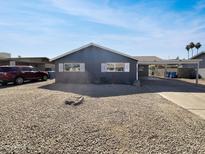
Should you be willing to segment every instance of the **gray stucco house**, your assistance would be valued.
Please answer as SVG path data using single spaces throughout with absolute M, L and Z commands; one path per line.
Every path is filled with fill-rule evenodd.
M 205 52 L 200 52 L 200 53 L 192 57 L 191 59 L 199 59 L 203 60 L 199 62 L 199 73 L 203 79 L 204 77 L 205 79 Z
M 138 80 L 138 60 L 130 56 L 114 50 L 92 43 L 86 45 L 81 47 L 65 53 L 50 60 L 55 63 L 56 79 L 57 83 L 89 83 L 120 83 L 131 84 Z

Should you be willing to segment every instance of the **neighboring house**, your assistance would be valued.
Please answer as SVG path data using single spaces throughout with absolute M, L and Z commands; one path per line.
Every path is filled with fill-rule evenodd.
M 134 58 L 125 54 L 119 52 L 99 45 L 92 43 L 84 46 L 66 53 L 50 60 L 55 63 L 56 79 L 57 83 L 61 82 L 62 83 L 122 83 L 131 84 L 138 80 L 138 61 Z
M 157 62 L 162 60 L 161 58 L 154 56 L 135 56 L 134 58 L 138 60 L 140 63 L 143 62 Z M 149 65 L 147 65 L 139 64 L 139 78 L 145 78 L 149 76 L 150 74 L 149 69 Z
M 47 71 L 54 70 L 55 65 L 51 62 L 49 60 L 47 57 L 20 57 L 18 58 L 4 58 L 0 59 L 0 66 L 5 65 L 12 65 L 10 66 L 19 65 L 32 66 L 37 68 L 42 71 Z
M 199 73 L 203 79 L 204 77 L 205 79 L 205 51 L 201 52 L 198 54 L 192 57 L 191 59 L 200 59 L 203 61 L 199 62 Z
M 0 59 L 10 58 L 11 56 L 11 54 L 6 52 L 0 52 Z

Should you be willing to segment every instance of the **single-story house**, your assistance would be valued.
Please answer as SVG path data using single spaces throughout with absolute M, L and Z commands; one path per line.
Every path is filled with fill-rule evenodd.
M 200 53 L 192 57 L 191 59 L 201 59 L 201 61 L 199 63 L 199 73 L 203 79 L 204 77 L 205 79 L 205 50 L 204 52 L 200 52 Z
M 130 56 L 115 50 L 92 43 L 86 45 L 81 47 L 65 53 L 50 60 L 55 63 L 56 81 L 57 83 L 61 82 L 62 83 L 122 83 L 131 84 L 138 80 L 138 60 Z
M 55 77 L 57 83 L 123 83 L 130 84 L 135 83 L 139 84 L 138 80 L 149 76 L 149 66 L 154 65 L 160 66 L 163 65 L 166 73 L 168 68 L 166 67 L 169 65 L 190 65 L 193 67 L 197 66 L 196 69 L 196 75 L 198 72 L 198 66 L 201 59 L 183 60 L 163 60 L 155 56 L 140 56 L 133 57 L 112 49 L 99 45 L 91 43 L 70 51 L 63 54 L 52 59 L 51 58 L 51 62 L 55 64 Z M 196 83 L 198 84 L 198 75 L 197 74 Z
M 55 63 L 50 62 L 49 58 L 45 57 L 22 57 L 14 58 L 8 57 L 4 57 L 0 59 L 0 66 L 4 65 L 8 65 L 12 66 L 19 65 L 32 66 L 37 68 L 42 71 L 49 71 L 54 70 L 55 65 L 53 64 Z

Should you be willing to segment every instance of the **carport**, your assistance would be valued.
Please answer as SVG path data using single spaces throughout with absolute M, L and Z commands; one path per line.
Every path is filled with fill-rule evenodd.
M 180 65 L 187 64 L 196 65 L 195 70 L 196 68 L 196 82 L 194 83 L 198 84 L 199 74 L 198 75 L 199 69 L 199 61 L 200 63 L 201 59 L 193 59 L 191 60 L 168 60 L 152 61 L 139 61 L 138 64 L 141 65 L 164 65 L 165 67 L 165 74 L 167 71 L 167 65 Z

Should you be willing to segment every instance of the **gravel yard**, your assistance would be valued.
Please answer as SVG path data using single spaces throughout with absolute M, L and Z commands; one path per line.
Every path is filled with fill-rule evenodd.
M 201 119 L 197 116 L 170 102 L 163 98 L 159 95 L 154 93 L 146 93 L 146 89 L 127 85 L 78 85 L 52 84 L 53 81 L 26 84 L 21 86 L 10 86 L 7 88 L 0 88 L 0 153 L 205 153 L 205 121 Z M 85 95 L 84 103 L 78 106 L 65 105 L 64 100 L 70 96 Z

